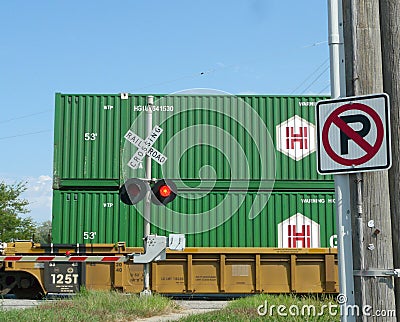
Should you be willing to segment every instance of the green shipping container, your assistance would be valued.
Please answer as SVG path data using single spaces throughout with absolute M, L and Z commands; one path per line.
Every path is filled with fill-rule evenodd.
M 169 159 L 162 165 L 152 161 L 152 176 L 159 178 L 165 177 L 187 181 L 215 181 L 272 180 L 293 182 L 298 181 L 331 181 L 333 176 L 319 176 L 316 170 L 315 145 L 315 103 L 326 97 L 312 96 L 217 95 L 199 95 L 178 94 L 169 96 L 154 95 L 153 124 L 161 127 L 163 131 L 160 137 L 154 143 L 153 147 Z M 138 149 L 124 137 L 129 129 L 144 141 L 146 137 L 145 124 L 147 104 L 147 95 L 132 94 L 126 95 L 78 95 L 57 93 L 56 99 L 54 157 L 54 189 L 73 187 L 116 187 L 128 177 L 144 177 L 144 169 L 132 169 L 126 165 Z
M 121 106 L 124 102 L 119 95 L 68 95 L 56 94 L 55 124 L 54 131 L 54 159 L 53 184 L 56 189 L 60 184 L 60 179 L 109 180 L 114 180 L 113 186 L 118 184 L 119 175 L 121 132 Z
M 303 248 L 336 247 L 334 205 L 334 191 L 297 192 L 289 191 L 285 192 L 251 191 L 247 192 L 237 191 L 199 191 L 183 192 L 171 203 L 166 207 L 152 205 L 151 233 L 167 236 L 171 233 L 185 233 L 187 247 L 281 247 L 288 248 L 299 247 Z M 142 246 L 143 228 L 143 201 L 135 206 L 128 206 L 119 201 L 118 191 L 55 190 L 53 197 L 53 243 L 114 243 L 124 240 L 128 246 Z

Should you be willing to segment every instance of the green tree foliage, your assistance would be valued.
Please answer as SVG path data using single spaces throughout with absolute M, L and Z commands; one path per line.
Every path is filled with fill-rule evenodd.
M 14 239 L 30 239 L 36 228 L 34 223 L 31 217 L 21 218 L 18 214 L 25 214 L 30 211 L 26 208 L 29 202 L 25 199 L 21 199 L 20 195 L 26 190 L 26 183 L 21 182 L 15 184 L 9 185 L 4 182 L 0 182 L 0 241 L 4 242 L 8 242 Z
M 37 227 L 35 234 L 35 242 L 38 242 L 42 244 L 47 244 L 51 243 L 51 226 L 52 224 L 50 220 L 42 223 Z

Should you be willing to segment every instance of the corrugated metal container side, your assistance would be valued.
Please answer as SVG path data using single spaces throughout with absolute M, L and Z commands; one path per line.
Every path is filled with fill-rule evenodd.
M 180 178 L 184 180 L 198 179 L 201 171 L 201 179 L 233 180 L 237 179 L 268 180 L 332 180 L 332 176 L 322 176 L 317 173 L 316 160 L 313 148 L 309 154 L 301 152 L 300 146 L 311 148 L 311 141 L 315 140 L 315 103 L 319 100 L 327 98 L 320 96 L 269 96 L 189 95 L 172 95 L 159 98 L 155 96 L 155 107 L 173 107 L 173 111 L 154 111 L 153 122 L 165 130 L 153 146 L 169 158 L 162 167 L 153 161 L 152 172 L 156 177 Z M 136 109 L 146 103 L 144 96 L 141 100 L 131 95 L 128 114 L 124 119 L 130 120 L 126 127 L 131 126 L 137 134 L 144 136 L 145 113 Z M 300 118 L 311 124 L 308 130 L 308 140 L 301 141 L 298 136 L 299 129 L 293 127 L 300 125 Z M 279 137 L 277 127 L 281 125 L 285 135 L 287 127 L 291 130 L 287 142 L 282 142 Z M 215 170 L 208 173 L 201 168 L 208 164 Z M 144 169 L 131 171 L 132 175 L 144 175 Z M 123 160 L 124 164 L 137 148 L 133 148 Z M 289 144 L 287 154 L 280 151 L 286 149 L 286 144 Z M 265 135 L 265 131 L 269 132 L 271 142 Z M 291 118 L 293 123 L 285 124 Z M 277 157 L 274 163 L 273 154 Z
M 88 180 L 97 179 L 114 179 L 117 186 L 120 176 L 120 166 L 121 122 L 121 109 L 127 109 L 126 100 L 121 100 L 120 95 L 65 95 L 57 93 L 56 98 L 54 150 L 54 187 L 58 188 L 60 184 L 60 179 L 83 179 Z M 87 183 L 79 182 L 79 186 Z M 102 181 L 100 185 L 106 185 Z
M 184 180 L 206 179 L 227 180 L 268 180 L 273 179 L 294 181 L 298 180 L 327 181 L 332 180 L 332 176 L 319 176 L 316 170 L 316 160 L 314 152 L 310 145 L 313 140 L 311 136 L 315 131 L 314 106 L 316 101 L 326 98 L 321 96 L 240 96 L 218 95 L 177 95 L 169 96 L 155 95 L 155 110 L 153 114 L 153 123 L 161 126 L 164 131 L 153 146 L 169 158 L 163 167 L 154 162 L 152 168 L 154 177 L 180 178 Z M 54 188 L 101 186 L 117 186 L 122 182 L 124 177 L 143 177 L 144 169 L 128 170 L 126 164 L 137 148 L 124 139 L 124 135 L 131 126 L 133 131 L 144 139 L 145 111 L 147 95 L 129 95 L 129 99 L 121 99 L 120 95 L 84 95 L 56 94 L 54 174 Z M 311 126 L 302 134 L 310 136 L 299 143 L 297 127 L 301 119 Z M 289 129 L 287 142 L 283 142 L 278 132 L 278 126 L 282 126 L 282 133 Z M 264 140 L 266 128 L 269 133 L 272 141 Z M 275 165 L 273 158 L 274 152 L 276 157 Z M 165 107 L 172 110 L 160 110 Z
M 302 247 L 306 248 L 333 247 L 336 242 L 335 232 L 334 199 L 334 191 L 326 192 L 321 191 L 307 192 L 272 192 L 270 196 L 268 192 L 234 192 L 212 191 L 208 193 L 200 192 L 183 192 L 167 207 L 152 206 L 152 222 L 159 227 L 152 225 L 151 232 L 168 236 L 170 232 L 186 234 L 186 247 Z M 143 202 L 136 205 L 138 208 L 120 203 L 117 191 L 65 191 L 55 190 L 53 200 L 53 243 L 114 243 L 125 240 L 128 246 L 142 246 L 143 228 L 143 219 L 139 212 L 143 214 Z M 255 204 L 260 207 L 261 213 L 253 219 L 250 218 L 251 209 Z M 212 229 L 196 233 L 189 232 L 204 230 L 208 224 Z M 170 210 L 177 211 L 171 215 Z M 220 210 L 216 205 L 222 205 Z
M 129 241 L 133 245 L 143 245 L 143 217 L 137 214 L 133 211 L 130 213 L 128 206 L 120 202 L 118 192 L 100 191 L 66 191 L 54 190 L 53 195 L 52 218 L 52 235 L 54 243 L 114 243 L 118 241 Z

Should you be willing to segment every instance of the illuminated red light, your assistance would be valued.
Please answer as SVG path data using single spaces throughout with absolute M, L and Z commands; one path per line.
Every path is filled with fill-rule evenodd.
M 167 197 L 171 194 L 171 190 L 169 186 L 165 185 L 164 185 L 160 187 L 159 191 L 161 196 L 163 197 Z

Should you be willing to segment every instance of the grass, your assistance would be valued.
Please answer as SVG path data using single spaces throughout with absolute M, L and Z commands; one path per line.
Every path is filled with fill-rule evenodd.
M 257 295 L 244 298 L 230 302 L 226 308 L 221 310 L 189 316 L 180 320 L 186 322 L 196 322 L 227 321 L 231 322 L 236 321 L 244 322 L 263 321 L 292 321 L 296 322 L 311 321 L 324 321 L 322 322 L 340 321 L 339 306 L 337 308 L 337 314 L 333 316 L 329 314 L 329 302 L 332 306 L 337 304 L 334 297 L 322 297 L 318 298 L 314 296 L 277 295 L 276 295 L 265 294 L 261 295 Z M 260 311 L 264 314 L 264 307 L 267 302 L 267 308 L 265 316 L 258 315 L 257 308 L 261 305 Z M 308 310 L 312 304 L 315 308 L 315 317 L 312 310 L 310 315 L 308 315 Z M 286 316 L 278 314 L 277 307 L 284 304 L 285 310 L 282 306 L 279 312 L 287 315 Z M 304 304 L 309 307 L 304 307 L 302 316 L 302 310 Z M 324 313 L 320 316 L 317 315 L 322 311 Z M 269 315 L 271 309 L 274 315 Z M 335 312 L 334 306 L 330 311 Z M 295 309 L 298 308 L 298 315 Z M 276 306 L 270 309 L 272 305 Z M 322 305 L 326 305 L 325 309 Z
M 37 307 L 23 310 L 0 311 L 0 321 L 25 322 L 60 322 L 83 321 L 88 322 L 103 321 L 134 321 L 139 318 L 161 315 L 179 311 L 177 304 L 169 299 L 158 295 L 143 297 L 115 292 L 101 291 L 83 291 L 69 300 L 61 300 L 49 301 Z M 329 305 L 337 305 L 334 297 L 324 296 L 319 297 L 313 296 L 280 295 L 262 294 L 231 301 L 225 309 L 202 314 L 192 315 L 181 319 L 180 321 L 193 322 L 227 321 L 232 322 L 238 321 L 242 322 L 265 321 L 320 321 L 325 322 L 340 321 L 339 313 L 333 315 L 329 315 Z M 259 306 L 261 314 L 266 309 L 263 317 L 256 311 Z M 308 310 L 311 306 L 315 306 L 315 315 L 311 308 L 308 315 Z M 287 315 L 278 314 L 278 305 L 283 305 L 279 312 Z M 308 305 L 302 312 L 303 305 Z M 318 317 L 319 312 L 325 313 Z M 298 314 L 292 315 L 294 313 L 298 310 Z M 336 311 L 333 306 L 332 311 Z
M 146 297 L 140 297 L 136 295 L 129 295 L 116 292 L 100 291 L 84 291 L 68 300 L 61 300 L 49 301 L 37 307 L 21 310 L 0 311 L 0 321 L 37 322 L 60 322 L 83 321 L 88 322 L 103 321 L 133 321 L 138 318 L 144 318 L 156 315 L 167 314 L 173 312 L 178 311 L 178 306 L 172 301 L 164 297 L 157 295 Z

